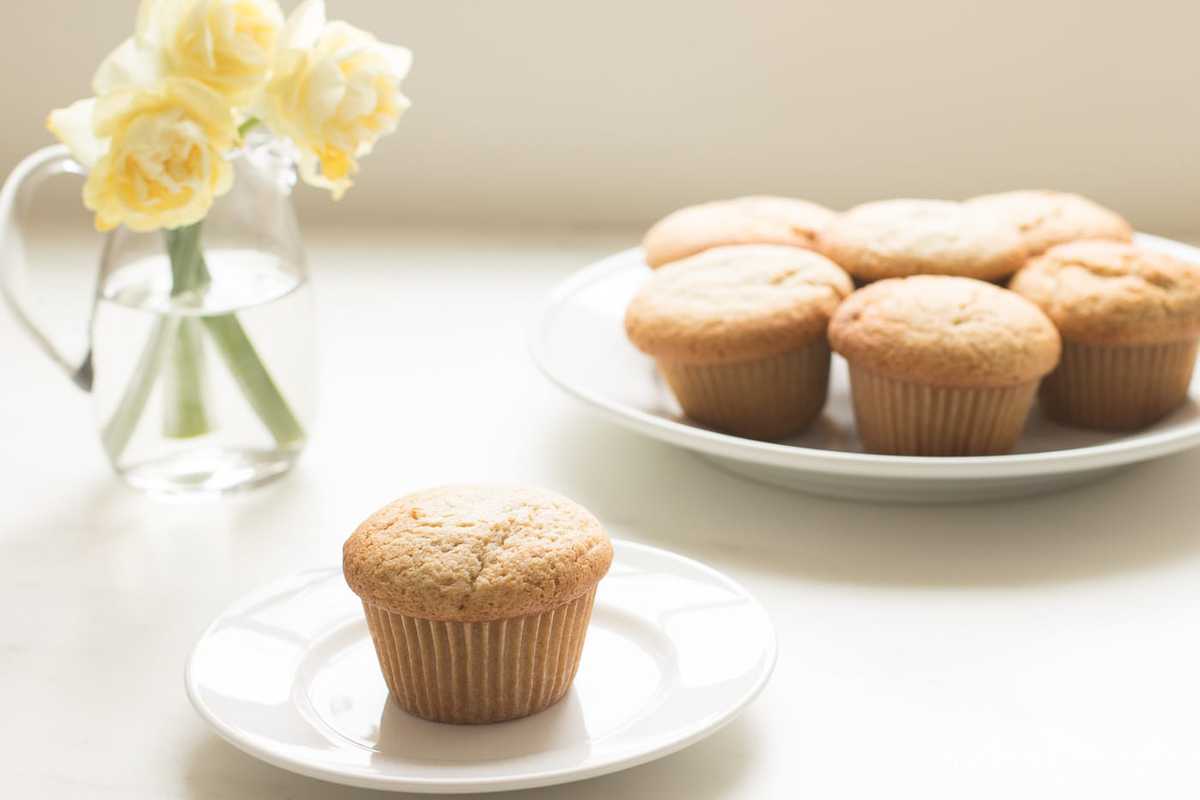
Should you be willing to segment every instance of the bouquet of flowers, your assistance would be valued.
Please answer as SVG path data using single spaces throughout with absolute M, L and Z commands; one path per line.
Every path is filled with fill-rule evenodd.
M 276 0 L 142 0 L 134 34 L 104 60 L 93 79 L 94 96 L 49 114 L 48 127 L 88 171 L 82 198 L 101 232 L 124 226 L 136 232 L 163 230 L 171 264 L 172 296 L 203 289 L 210 278 L 201 246 L 201 225 L 216 199 L 230 190 L 235 176 L 229 158 L 248 132 L 261 126 L 290 147 L 303 181 L 330 191 L 336 200 L 348 190 L 363 158 L 381 137 L 393 131 L 409 103 L 399 86 L 409 70 L 412 54 L 341 21 L 327 21 L 324 0 L 306 0 L 286 19 Z M 252 406 L 281 446 L 303 438 L 302 430 L 234 314 L 177 320 L 174 329 L 159 328 L 148 343 L 133 381 L 102 435 L 114 460 L 132 434 L 164 359 L 160 356 L 170 338 L 172 379 L 177 388 L 197 383 L 202 341 L 211 339 Z M 180 401 L 170 417 L 174 436 L 202 435 L 208 426 L 199 397 L 176 391 Z

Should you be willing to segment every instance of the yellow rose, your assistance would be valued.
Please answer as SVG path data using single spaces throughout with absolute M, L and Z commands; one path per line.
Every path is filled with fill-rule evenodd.
M 310 184 L 330 189 L 337 200 L 349 188 L 358 169 L 357 159 L 371 152 L 378 139 L 394 130 L 399 118 L 410 104 L 399 88 L 409 69 L 412 57 L 407 49 L 381 43 L 370 34 L 342 22 L 326 22 L 323 0 L 307 0 L 287 20 L 270 81 L 265 89 L 256 112 L 276 134 L 291 139 L 299 150 L 300 175 Z
M 283 24 L 283 15 L 276 0 L 143 0 L 139 11 L 136 35 L 117 48 L 100 67 L 93 84 L 98 96 L 129 85 L 147 85 L 162 76 L 191 78 L 204 84 L 236 106 L 249 103 L 265 83 L 274 59 L 276 46 Z
M 137 232 L 190 225 L 204 218 L 215 198 L 230 190 L 234 173 L 224 154 L 234 143 L 237 133 L 231 110 L 221 96 L 195 80 L 168 77 L 151 88 L 120 88 L 98 99 L 85 100 L 51 114 L 47 127 L 69 147 L 75 158 L 90 169 L 84 188 L 84 204 L 96 213 L 96 229 L 106 232 L 122 224 Z

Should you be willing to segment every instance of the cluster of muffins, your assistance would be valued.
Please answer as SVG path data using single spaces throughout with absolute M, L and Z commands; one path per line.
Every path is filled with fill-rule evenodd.
M 876 453 L 937 456 L 1002 454 L 1015 447 L 1036 399 L 1050 418 L 1068 425 L 1105 430 L 1134 430 L 1156 422 L 1186 402 L 1200 336 L 1200 266 L 1133 244 L 1133 229 L 1120 215 L 1078 195 L 1046 191 L 1012 191 L 959 202 L 905 199 L 866 203 L 840 214 L 807 201 L 773 197 L 740 198 L 681 209 L 658 222 L 644 238 L 645 259 L 654 272 L 627 308 L 625 329 L 634 345 L 652 357 L 688 417 L 712 428 L 755 439 L 779 440 L 800 434 L 819 417 L 826 400 L 832 352 L 842 355 L 849 366 L 855 421 L 865 449 Z

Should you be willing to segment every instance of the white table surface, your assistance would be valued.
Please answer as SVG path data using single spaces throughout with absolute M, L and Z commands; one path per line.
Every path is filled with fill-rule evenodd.
M 265 582 L 299 569 L 337 563 L 343 538 L 373 509 L 407 490 L 448 481 L 522 481 L 553 487 L 592 509 L 616 536 L 669 548 L 711 563 L 743 581 L 771 611 L 781 640 L 777 672 L 763 695 L 731 726 L 687 751 L 624 773 L 526 794 L 533 798 L 1196 797 L 1200 787 L 1200 453 L 1172 457 L 1067 495 L 993 505 L 918 508 L 865 505 L 807 497 L 738 480 L 687 454 L 601 422 L 542 380 L 525 354 L 525 330 L 546 291 L 569 271 L 634 239 L 630 236 L 429 233 L 310 235 L 318 288 L 323 408 L 312 445 L 295 474 L 265 489 L 213 502 L 151 500 L 122 487 L 109 473 L 92 429 L 89 404 L 0 312 L 0 502 L 0 796 L 15 798 L 255 799 L 367 798 L 381 796 L 292 775 L 238 752 L 211 733 L 189 707 L 181 684 L 185 660 L 196 637 L 225 605 Z M 85 272 L 61 269 L 43 275 L 44 297 L 87 292 Z M 55 241 L 61 263 L 89 263 L 93 257 L 69 239 Z

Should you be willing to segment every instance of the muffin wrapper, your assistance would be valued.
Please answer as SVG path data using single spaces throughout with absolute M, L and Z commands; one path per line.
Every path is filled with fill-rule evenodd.
M 1198 339 L 1161 344 L 1106 346 L 1064 341 L 1063 354 L 1059 367 L 1043 381 L 1039 399 L 1048 417 L 1069 425 L 1106 430 L 1132 430 L 1152 424 L 1182 405 L 1186 401 L 1197 354 Z
M 854 410 L 859 434 L 867 451 L 884 454 L 931 456 L 961 456 L 1003 454 L 1012 449 L 1024 428 L 1039 382 L 1033 381 L 1008 387 L 965 388 L 935 386 L 889 378 L 851 365 L 850 372 Z
M 697 422 L 741 436 L 760 439 L 776 439 L 798 434 L 808 427 L 822 411 L 826 401 L 831 354 L 827 342 L 821 338 L 802 349 L 762 359 L 712 365 L 679 363 L 659 361 L 658 367 L 687 416 Z
M 488 723 L 524 717 L 544 710 L 564 697 L 577 671 L 595 596 L 595 587 L 587 595 L 542 613 L 487 622 L 436 621 L 399 614 L 363 601 L 364 609 L 379 662 L 392 697 L 404 711 L 425 719 L 456 724 Z

